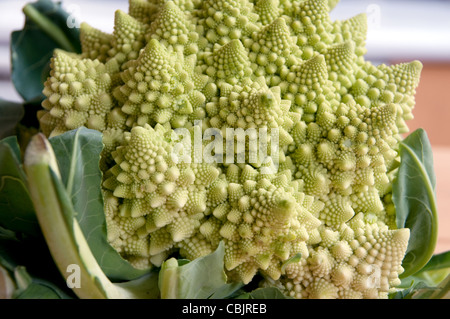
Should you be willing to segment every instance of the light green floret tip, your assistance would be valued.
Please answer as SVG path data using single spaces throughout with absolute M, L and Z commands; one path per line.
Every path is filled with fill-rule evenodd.
M 114 105 L 114 101 L 110 93 L 112 82 L 112 73 L 117 70 L 117 65 L 113 62 L 104 64 L 96 60 L 86 59 L 74 54 L 57 49 L 51 61 L 51 72 L 50 77 L 46 80 L 43 94 L 47 97 L 42 104 L 43 110 L 38 113 L 42 131 L 48 136 L 55 136 L 70 130 L 84 126 L 93 129 L 101 131 L 105 130 L 107 126 L 107 116 Z
M 206 98 L 201 91 L 208 81 L 208 76 L 194 73 L 196 55 L 184 56 L 180 53 L 170 52 L 156 40 L 152 39 L 146 46 L 137 60 L 128 63 L 128 67 L 121 74 L 121 78 L 124 84 L 115 88 L 113 94 L 122 106 L 121 111 L 126 114 L 126 125 L 131 128 L 135 125 L 156 124 L 169 124 L 173 128 L 185 127 L 189 120 L 197 119 L 201 120 L 204 116 L 204 103 Z
M 413 118 L 416 91 L 423 65 L 418 61 L 389 65 L 375 65 L 364 59 L 368 17 L 364 13 L 343 21 L 332 21 L 328 12 L 338 4 L 337 0 L 130 0 L 128 13 L 118 10 L 114 17 L 114 30 L 110 35 L 83 23 L 80 29 L 82 53 L 77 55 L 56 49 L 52 58 L 50 75 L 45 83 L 43 109 L 38 113 L 42 132 L 49 137 L 83 126 L 101 131 L 104 145 L 100 165 L 103 175 L 104 206 L 109 243 L 136 268 L 159 266 L 173 256 L 192 260 L 210 254 L 223 242 L 225 247 L 224 267 L 229 282 L 249 282 L 262 276 L 264 285 L 277 286 L 284 294 L 297 298 L 384 298 L 399 282 L 402 261 L 408 244 L 409 230 L 396 228 L 395 208 L 392 202 L 392 185 L 399 163 L 399 144 L 408 130 L 407 121 Z
M 175 51 L 180 51 L 187 55 L 193 54 L 198 52 L 198 41 L 199 39 L 198 34 L 195 30 L 195 25 L 190 22 L 186 17 L 184 12 L 172 1 L 166 1 L 161 7 L 155 18 L 151 23 L 148 31 L 146 35 L 147 43 L 152 39 L 156 39 L 167 47 L 172 47 Z
M 249 283 L 258 271 L 262 271 L 275 280 L 281 276 L 282 263 L 302 251 L 306 251 L 307 243 L 314 232 L 321 223 L 314 215 L 322 208 L 323 203 L 319 202 L 299 191 L 300 185 L 297 181 L 292 181 L 290 171 L 277 173 L 269 179 L 258 173 L 258 171 L 248 165 L 240 167 L 233 164 L 229 168 L 226 175 L 231 181 L 235 175 L 236 181 L 228 183 L 228 200 L 220 204 L 212 211 L 212 215 L 200 226 L 200 233 L 214 244 L 220 239 L 225 241 L 226 252 L 225 257 L 225 267 L 232 277 L 238 278 L 245 283 Z
M 310 247 L 300 262 L 286 265 L 286 275 L 274 284 L 286 294 L 299 299 L 371 299 L 386 298 L 390 288 L 399 284 L 398 274 L 402 272 L 401 262 L 407 247 L 409 236 L 409 229 L 389 230 L 387 226 L 382 223 L 364 221 L 363 214 L 358 214 L 348 223 L 336 229 L 325 229 L 321 231 L 322 242 L 321 246 Z M 264 285 L 270 285 L 275 283 L 269 279 Z

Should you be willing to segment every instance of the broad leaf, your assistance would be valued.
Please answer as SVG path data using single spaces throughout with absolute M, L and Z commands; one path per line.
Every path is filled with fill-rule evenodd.
M 397 177 L 393 184 L 393 199 L 396 209 L 396 222 L 398 228 L 410 228 L 410 238 L 405 257 L 401 266 L 406 270 L 401 274 L 401 278 L 407 277 L 417 272 L 429 261 L 433 254 L 437 239 L 438 222 L 435 190 L 436 180 L 434 172 L 432 150 L 426 132 L 422 129 L 418 129 L 409 135 L 399 146 L 401 161 Z
M 15 232 L 20 232 L 36 236 L 40 234 L 39 226 L 35 214 L 33 205 L 27 187 L 27 180 L 21 164 L 21 156 L 19 147 L 16 136 L 11 136 L 0 141 L 0 226 Z
M 79 37 L 79 29 L 75 28 L 68 28 L 67 21 L 70 15 L 64 11 L 60 3 L 49 0 L 39 0 L 39 1 L 27 4 L 24 9 L 26 16 L 25 24 L 23 29 L 19 31 L 14 31 L 11 35 L 11 46 L 12 80 L 14 85 L 18 93 L 22 96 L 25 102 L 42 96 L 43 84 L 49 73 L 49 62 L 55 48 L 61 48 L 73 52 L 80 52 L 81 48 Z
M 436 287 L 430 287 L 432 288 L 427 287 L 420 289 L 410 294 L 410 298 L 413 299 L 450 299 L 450 275 L 449 275 Z
M 60 257 L 56 262 L 61 272 L 65 275 L 64 271 L 71 265 L 77 265 L 80 270 L 80 285 L 73 288 L 74 292 L 81 298 L 132 299 L 151 299 L 159 297 L 158 276 L 155 271 L 147 271 L 144 275 L 132 280 L 118 283 L 112 283 L 103 270 L 93 254 L 93 250 L 89 245 L 84 235 L 76 218 L 73 205 L 71 201 L 70 195 L 64 187 L 61 181 L 52 170 L 51 172 L 52 180 L 51 184 L 56 192 L 56 197 L 61 209 L 54 217 L 64 224 L 64 226 L 55 222 L 55 227 L 66 228 L 67 232 L 64 234 L 58 234 L 59 230 L 51 234 L 48 228 L 44 231 L 52 253 Z M 66 237 L 61 243 L 49 243 L 60 237 Z M 49 222 L 44 216 L 45 222 Z M 120 267 L 120 263 L 116 266 Z
M 67 294 L 62 290 L 58 287 L 49 281 L 34 277 L 29 274 L 24 266 L 17 266 L 14 270 L 14 275 L 18 288 L 14 293 L 13 298 L 16 299 L 69 299 L 74 298 Z
M 211 299 L 228 299 L 232 298 L 236 295 L 239 295 L 239 290 L 245 286 L 242 282 L 236 282 L 234 283 L 229 283 L 215 290 L 213 294 L 208 298 Z
M 75 297 L 58 271 L 43 237 L 39 238 L 33 237 L 22 237 L 18 232 L 17 236 L 7 238 L 5 237 L 0 237 L 0 264 L 14 282 L 15 287 L 12 298 L 24 298 L 28 299 L 33 298 L 73 298 Z
M 441 253 L 433 256 L 427 264 L 418 272 L 413 277 L 419 278 L 426 282 L 431 286 L 435 286 L 444 280 L 450 273 L 450 251 L 446 251 L 448 252 Z
M 220 290 L 227 286 L 226 282 L 227 278 L 224 269 L 224 257 L 225 249 L 222 241 L 216 250 L 212 253 L 206 256 L 194 260 L 180 266 L 174 257 L 164 262 L 161 268 L 159 281 L 161 297 L 165 299 L 205 299 L 213 296 L 215 292 Z
M 43 134 L 38 134 L 31 139 L 25 153 L 24 166 L 28 179 L 29 190 L 36 210 L 36 214 L 49 250 L 59 271 L 67 281 L 71 283 L 72 274 L 77 277 L 75 284 L 71 286 L 73 292 L 80 298 L 122 299 L 127 298 L 153 298 L 158 292 L 157 279 L 154 271 L 148 271 L 145 275 L 125 284 L 114 284 L 106 275 L 93 253 L 79 224 L 72 200 L 74 194 L 68 191 L 63 182 L 52 146 Z M 81 149 L 89 149 L 83 141 L 74 138 L 71 145 L 80 145 Z M 77 136 L 78 132 L 84 130 L 91 132 L 85 128 L 62 134 L 66 136 L 71 134 Z M 73 191 L 78 192 L 83 191 L 74 184 Z M 74 265 L 78 269 L 74 272 L 70 270 Z M 77 148 L 73 148 L 73 154 L 77 154 Z M 67 183 L 70 184 L 70 178 L 66 177 Z M 97 228 L 102 228 L 101 224 L 97 224 Z M 80 172 L 83 177 L 85 171 Z M 92 235 L 88 231 L 88 236 Z
M 159 273 L 156 271 L 152 271 L 147 274 L 143 276 L 133 280 L 120 283 L 116 283 L 115 285 L 131 292 L 135 298 L 144 299 L 158 299 L 160 295 L 158 284 L 158 277 Z
M 143 275 L 147 271 L 135 269 L 114 250 L 107 241 L 106 222 L 103 207 L 103 199 L 101 190 L 102 174 L 99 166 L 100 154 L 103 148 L 101 132 L 83 127 L 49 139 L 56 156 L 62 180 L 71 199 L 76 218 L 97 261 L 102 269 L 109 278 L 114 281 L 131 280 Z
M 203 258 L 198 258 L 185 265 L 181 266 L 179 269 L 180 298 L 187 299 L 204 299 L 210 297 L 217 289 L 226 285 L 226 276 L 224 270 L 223 260 L 224 256 L 224 246 L 222 242 L 215 252 Z
M 20 103 L 13 102 L 0 99 L 0 139 L 10 136 L 15 134 L 15 130 L 17 125 L 24 116 L 24 109 L 22 104 Z

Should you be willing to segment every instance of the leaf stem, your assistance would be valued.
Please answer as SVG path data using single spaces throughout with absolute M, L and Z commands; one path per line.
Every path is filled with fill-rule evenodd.
M 79 297 L 92 299 L 105 298 L 104 293 L 95 283 L 88 271 L 84 269 L 84 263 L 78 252 L 77 244 L 74 241 L 70 227 L 64 217 L 64 208 L 59 199 L 58 193 L 53 181 L 51 165 L 52 159 L 51 147 L 44 137 L 39 134 L 33 138 L 28 147 L 25 156 L 25 169 L 28 177 L 30 192 L 34 203 L 37 216 L 45 238 L 56 264 L 62 274 L 66 273 L 68 265 L 73 264 L 80 265 L 82 273 L 81 281 L 81 289 L 73 289 Z
M 26 4 L 23 9 L 24 14 L 35 23 L 49 36 L 55 41 L 56 41 L 59 47 L 64 50 L 72 52 L 76 52 L 75 48 L 67 37 L 61 29 L 49 19 L 41 13 L 35 8 L 34 8 L 32 4 Z
M 163 263 L 159 275 L 159 288 L 161 292 L 161 299 L 178 299 L 178 263 L 175 258 L 171 258 Z
M 57 192 L 53 184 L 53 179 L 51 175 L 50 160 L 51 156 L 48 150 L 51 149 L 43 136 L 37 134 L 32 140 L 29 145 L 25 154 L 25 170 L 28 177 L 30 192 L 34 203 L 37 216 L 45 238 L 54 259 L 61 273 L 65 274 L 68 264 L 76 264 L 82 266 L 82 261 L 78 255 L 76 246 L 71 235 L 72 232 L 64 218 L 63 207 L 59 201 Z M 81 292 L 88 291 L 88 295 L 79 295 L 80 297 L 95 298 L 102 298 L 103 295 L 96 285 L 92 285 L 91 280 L 81 282 L 85 289 L 89 285 L 90 285 L 88 290 L 80 290 Z M 80 292 L 74 290 L 77 294 Z
M 51 145 L 42 133 L 37 133 L 31 140 L 26 150 L 24 162 L 24 167 L 28 178 L 30 193 L 34 204 L 37 217 L 45 239 L 56 265 L 66 280 L 72 275 L 68 273 L 69 267 L 78 266 L 79 285 L 69 286 L 79 298 L 96 299 L 132 299 L 153 297 L 155 293 L 151 285 L 155 280 L 150 274 L 144 278 L 140 278 L 135 282 L 145 288 L 134 285 L 132 281 L 126 286 L 115 284 L 108 278 L 96 260 L 74 215 L 74 209 L 72 203 L 59 175 L 56 158 Z

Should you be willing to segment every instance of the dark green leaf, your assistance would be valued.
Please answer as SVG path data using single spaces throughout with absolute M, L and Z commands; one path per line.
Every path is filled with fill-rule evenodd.
M 42 98 L 43 83 L 48 76 L 50 59 L 55 48 L 60 48 L 74 52 L 80 52 L 81 48 L 79 37 L 79 29 L 75 28 L 69 28 L 67 25 L 67 19 L 71 16 L 63 10 L 61 4 L 48 0 L 39 0 L 39 1 L 27 4 L 24 10 L 27 14 L 23 30 L 12 32 L 11 38 L 12 81 L 18 93 L 27 101 L 40 97 Z
M 17 240 L 17 237 L 15 232 L 8 229 L 6 229 L 0 226 L 0 240 Z
M 3 163 L 0 167 L 0 226 L 15 232 L 22 232 L 27 234 L 36 236 L 40 234 L 39 226 L 36 217 L 33 204 L 28 191 L 27 186 L 26 176 L 22 168 L 20 151 L 16 136 L 11 136 L 0 141 L 0 163 Z
M 18 294 L 13 298 L 18 299 L 62 299 L 58 293 L 51 287 L 43 284 L 35 283 L 31 283 L 26 289 Z
M 433 166 L 433 159 L 431 146 L 426 133 L 423 129 L 418 129 L 409 135 L 399 146 L 401 161 L 397 177 L 393 184 L 393 199 L 396 209 L 396 222 L 398 228 L 410 228 L 410 238 L 405 257 L 401 266 L 406 270 L 402 273 L 401 278 L 407 277 L 417 272 L 429 261 L 433 254 L 437 239 L 437 213 L 435 193 L 435 189 L 436 181 Z
M 11 153 L 15 161 L 18 166 L 22 167 L 21 162 L 21 158 L 22 158 L 19 144 L 18 143 L 17 139 L 14 135 L 9 137 L 5 138 L 0 141 L 0 145 L 6 145 L 10 147 L 12 153 Z M 21 168 L 20 169 L 20 174 L 23 174 L 23 177 L 25 177 L 25 174 Z M 4 168 L 3 167 L 2 172 Z
M 20 291 L 16 291 L 18 297 L 31 283 L 47 287 L 52 290 L 57 292 L 60 297 L 67 296 L 74 297 L 73 293 L 68 288 L 63 278 L 56 267 L 43 238 L 22 237 L 17 233 L 18 237 L 8 238 L 0 238 L 0 264 L 10 273 L 10 277 L 15 279 L 16 286 L 18 287 L 17 280 L 25 284 Z M 31 298 L 28 291 L 27 294 L 21 297 Z M 29 282 L 23 279 L 24 277 L 29 279 Z M 34 292 L 35 287 L 30 287 Z M 20 278 L 16 277 L 22 274 Z
M 63 291 L 55 285 L 48 281 L 38 278 L 34 278 L 29 274 L 24 266 L 17 266 L 14 271 L 16 284 L 19 287 L 15 293 L 14 296 L 15 299 L 67 299 L 72 298 Z
M 112 281 L 132 280 L 143 275 L 148 271 L 135 269 L 114 250 L 107 241 L 106 222 L 103 207 L 103 198 L 101 190 L 102 174 L 99 166 L 100 154 L 103 147 L 101 132 L 83 127 L 49 139 L 58 162 L 62 180 L 71 199 L 76 218 L 97 261 L 104 272 Z
M 10 136 L 15 134 L 16 127 L 24 115 L 24 109 L 22 104 L 8 101 L 0 99 L 0 139 Z

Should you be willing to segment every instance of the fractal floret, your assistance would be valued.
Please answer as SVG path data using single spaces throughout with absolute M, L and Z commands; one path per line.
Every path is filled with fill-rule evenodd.
M 171 256 L 193 259 L 210 254 L 222 241 L 225 246 L 224 267 L 230 281 L 249 283 L 256 277 L 263 278 L 259 284 L 278 287 L 286 295 L 296 298 L 384 298 L 398 284 L 410 230 L 396 228 L 391 186 L 399 163 L 398 144 L 408 129 L 406 121 L 411 119 L 422 65 L 417 61 L 390 66 L 365 61 L 366 16 L 362 14 L 344 21 L 331 21 L 329 13 L 338 1 L 314 0 L 146 0 L 129 0 L 129 13 L 116 11 L 113 34 L 109 34 L 82 23 L 81 28 L 82 54 L 56 50 L 51 62 L 51 75 L 45 83 L 43 109 L 39 114 L 41 129 L 49 137 L 83 126 L 102 132 L 104 145 L 100 166 L 103 172 L 103 190 L 108 239 L 113 247 L 136 268 L 158 267 Z

